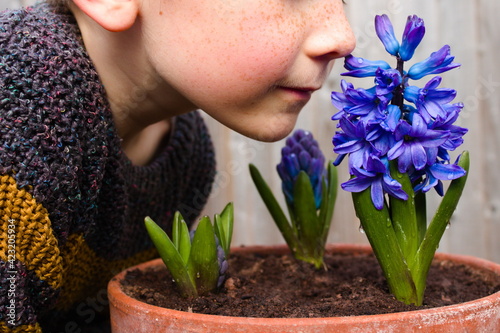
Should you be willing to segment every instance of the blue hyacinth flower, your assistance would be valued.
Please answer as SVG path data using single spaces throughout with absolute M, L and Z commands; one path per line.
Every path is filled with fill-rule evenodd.
M 378 61 L 372 61 L 362 58 L 349 55 L 345 57 L 344 63 L 344 67 L 350 71 L 340 74 L 343 76 L 362 77 L 366 77 L 375 76 L 376 71 L 379 69 L 391 69 L 390 65 L 386 62 L 382 60 Z
M 441 82 L 441 77 L 436 76 L 427 83 L 424 88 L 420 88 L 413 86 L 406 87 L 404 94 L 405 99 L 415 104 L 420 115 L 424 118 L 426 122 L 430 122 L 431 119 L 442 118 L 446 118 L 447 114 L 445 110 L 445 105 L 454 99 L 456 95 L 456 91 L 452 89 L 442 88 L 437 88 Z
M 438 147 L 446 141 L 449 135 L 449 131 L 440 131 L 428 129 L 427 124 L 419 114 L 414 114 L 411 125 L 405 121 L 400 121 L 394 133 L 396 144 L 388 151 L 387 156 L 390 160 L 398 159 L 398 168 L 401 173 L 406 173 L 410 167 L 414 167 L 417 171 L 423 169 L 426 165 L 430 165 L 434 163 L 437 157 Z
M 396 88 L 402 84 L 403 80 L 401 73 L 396 69 L 390 69 L 384 70 L 380 68 L 376 71 L 375 78 L 375 89 L 377 96 L 381 96 L 393 93 Z
M 355 88 L 353 84 L 341 80 L 342 92 L 331 92 L 332 103 L 339 111 L 331 119 L 338 121 L 337 129 L 332 140 L 337 158 L 333 165 L 338 165 L 347 158 L 351 178 L 340 186 L 345 190 L 351 192 L 356 214 L 381 266 L 391 291 L 397 299 L 407 304 L 421 305 L 428 271 L 442 235 L 457 205 L 465 185 L 470 163 L 468 152 L 464 151 L 455 163 L 450 163 L 449 152 L 461 145 L 467 129 L 454 124 L 463 107 L 463 103 L 452 103 L 457 93 L 454 89 L 438 88 L 442 80 L 439 76 L 430 79 L 423 87 L 414 82 L 428 75 L 443 73 L 460 65 L 455 63 L 448 44 L 425 59 L 405 70 L 406 62 L 414 57 L 417 47 L 421 44 L 426 30 L 423 20 L 416 15 L 408 16 L 401 43 L 396 40 L 393 27 L 387 15 L 375 17 L 375 29 L 387 52 L 395 57 L 395 65 L 392 69 L 385 61 L 373 61 L 351 55 L 345 58 L 344 66 L 348 71 L 342 76 L 363 77 L 374 77 L 373 87 Z M 433 187 L 443 199 L 432 219 L 428 222 L 425 193 Z M 443 181 L 452 181 L 444 192 Z
M 352 83 L 341 80 L 342 92 L 331 92 L 332 104 L 340 111 L 331 118 L 339 121 L 337 125 L 339 129 L 333 138 L 334 152 L 339 154 L 334 164 L 338 166 L 348 155 L 350 172 L 361 174 L 367 170 L 368 160 L 373 157 L 395 160 L 400 172 L 408 172 L 410 177 L 414 178 L 412 173 L 421 174 L 423 170 L 430 170 L 431 166 L 440 161 L 449 162 L 448 150 L 453 150 L 463 142 L 463 136 L 467 130 L 453 124 L 457 117 L 462 105 L 461 103 L 450 104 L 456 96 L 456 90 L 439 87 L 442 78 L 438 76 L 428 81 L 422 88 L 409 84 L 409 80 L 417 80 L 427 75 L 441 73 L 459 66 L 450 53 L 450 47 L 446 45 L 423 61 L 415 63 L 406 73 L 404 69 L 405 61 L 411 59 L 426 33 L 423 20 L 416 15 L 408 16 L 401 44 L 395 39 L 393 27 L 386 14 L 374 18 L 377 35 L 388 52 L 397 58 L 396 68 L 391 68 L 386 61 L 373 61 L 351 55 L 345 58 L 344 67 L 349 71 L 341 75 L 357 77 L 374 77 L 374 86 L 367 89 L 354 87 Z M 435 181 L 426 183 L 439 186 Z
M 439 74 L 460 66 L 461 65 L 457 63 L 453 63 L 454 57 L 450 53 L 450 46 L 444 45 L 441 49 L 437 51 L 432 53 L 428 58 L 411 66 L 408 72 L 408 77 L 414 80 L 418 80 L 427 75 L 434 74 Z
M 370 187 L 372 201 L 375 207 L 380 210 L 384 207 L 384 193 L 387 193 L 402 200 L 407 200 L 408 196 L 402 189 L 402 185 L 390 176 L 387 159 L 383 161 L 375 156 L 370 156 L 367 161 L 367 170 L 358 169 L 352 170 L 355 177 L 344 183 L 340 186 L 345 190 L 351 192 L 360 192 L 365 190 Z
M 417 192 L 420 191 L 424 193 L 428 192 L 430 189 L 435 188 L 438 194 L 442 196 L 444 194 L 442 181 L 447 181 L 460 178 L 466 174 L 464 169 L 457 165 L 457 161 L 453 164 L 447 164 L 443 161 L 439 161 L 428 167 L 424 168 L 421 173 L 415 173 L 415 176 L 422 177 L 424 180 L 417 184 L 413 191 Z

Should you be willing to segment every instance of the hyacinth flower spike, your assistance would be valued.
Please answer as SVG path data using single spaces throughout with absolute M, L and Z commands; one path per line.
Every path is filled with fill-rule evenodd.
M 282 150 L 282 158 L 276 169 L 282 181 L 282 188 L 289 214 L 289 221 L 269 187 L 258 170 L 253 164 L 249 165 L 251 175 L 259 193 L 295 258 L 312 264 L 317 268 L 325 267 L 323 260 L 325 246 L 332 218 L 336 198 L 337 178 L 336 169 L 331 162 L 325 170 L 325 159 L 311 133 L 301 130 L 297 130 L 286 140 L 286 145 Z
M 405 62 L 412 58 L 425 33 L 425 27 L 422 19 L 414 15 L 408 17 L 401 44 L 396 40 L 391 22 L 386 15 L 375 17 L 376 31 L 386 50 L 397 59 L 395 69 L 390 68 L 385 61 L 372 61 L 350 55 L 345 60 L 346 76 L 359 77 L 374 77 L 374 87 L 367 89 L 355 88 L 352 84 L 342 80 L 342 92 L 332 92 L 332 104 L 340 111 L 331 118 L 338 121 L 338 130 L 333 138 L 334 152 L 340 155 L 335 162 L 336 166 L 348 156 L 351 179 L 341 185 L 343 189 L 351 192 L 356 213 L 383 271 L 391 291 L 396 298 L 408 304 L 422 305 L 428 271 L 436 250 L 464 189 L 469 167 L 469 155 L 467 151 L 463 152 L 455 163 L 451 163 L 449 152 L 459 147 L 467 130 L 454 124 L 463 106 L 462 102 L 450 104 L 456 96 L 456 90 L 438 87 L 442 81 L 440 76 L 433 77 L 421 88 L 411 82 L 429 75 L 442 73 L 457 67 L 448 45 L 433 53 L 427 59 L 416 63 L 406 72 L 404 68 Z M 434 188 L 443 198 L 431 222 L 427 223 L 425 193 Z M 445 192 L 443 181 L 452 181 Z

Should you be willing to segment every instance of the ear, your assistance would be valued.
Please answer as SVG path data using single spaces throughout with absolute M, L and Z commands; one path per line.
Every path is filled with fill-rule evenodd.
M 136 0 L 73 0 L 73 3 L 82 11 L 105 29 L 114 32 L 124 31 L 130 28 L 136 20 L 138 15 L 138 4 Z

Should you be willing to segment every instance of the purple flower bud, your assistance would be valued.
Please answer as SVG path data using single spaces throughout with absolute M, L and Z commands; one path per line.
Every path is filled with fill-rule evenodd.
M 282 182 L 282 188 L 286 199 L 289 204 L 293 204 L 293 190 L 296 179 L 300 171 L 305 171 L 309 176 L 315 197 L 316 208 L 319 208 L 321 204 L 322 180 L 325 173 L 325 159 L 321 151 L 317 142 L 313 137 L 311 133 L 303 130 L 296 130 L 291 137 L 286 140 L 286 145 L 282 150 L 282 158 L 280 164 L 277 165 L 277 170 Z
M 377 15 L 375 18 L 375 28 L 377 35 L 382 42 L 387 52 L 397 57 L 400 46 L 394 34 L 393 26 L 389 19 L 387 15 Z
M 414 15 L 408 17 L 405 29 L 403 34 L 402 43 L 399 52 L 400 58 L 404 61 L 410 60 L 412 57 L 416 48 L 420 43 L 425 34 L 425 30 L 424 21 L 420 18 Z
M 217 284 L 217 287 L 221 287 L 224 282 L 226 278 L 226 273 L 229 267 L 229 264 L 226 257 L 225 252 L 221 246 L 220 247 L 218 239 L 216 236 L 217 250 L 217 257 L 219 269 L 219 276 Z
M 408 76 L 412 79 L 417 80 L 427 75 L 432 74 L 438 74 L 452 69 L 461 66 L 457 63 L 452 63 L 455 57 L 450 55 L 450 46 L 444 45 L 441 49 L 433 53 L 426 59 L 413 65 L 408 72 Z

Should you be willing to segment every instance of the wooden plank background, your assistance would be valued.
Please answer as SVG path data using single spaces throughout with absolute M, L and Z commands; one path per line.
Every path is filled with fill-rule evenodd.
M 455 101 L 462 101 L 465 105 L 459 124 L 470 129 L 463 148 L 471 152 L 472 164 L 466 191 L 442 240 L 439 251 L 472 255 L 500 262 L 500 178 L 498 172 L 500 161 L 500 106 L 500 68 L 496 51 L 500 51 L 500 1 L 494 0 L 347 0 L 346 10 L 357 38 L 356 55 L 375 60 L 385 59 L 390 61 L 375 35 L 373 21 L 375 14 L 387 14 L 394 23 L 396 34 L 400 37 L 408 15 L 417 14 L 425 20 L 427 33 L 414 57 L 415 61 L 422 60 L 445 44 L 449 44 L 456 59 L 463 67 L 444 74 L 442 86 L 456 89 L 459 93 Z M 236 203 L 234 245 L 245 244 L 279 244 L 283 241 L 255 189 L 248 172 L 248 163 L 257 165 L 282 202 L 279 180 L 275 171 L 283 141 L 275 143 L 261 143 L 246 138 L 218 124 L 207 116 L 207 121 L 212 132 L 217 151 L 218 169 L 215 185 L 205 212 L 208 216 L 220 211 L 229 200 Z M 339 89 L 339 73 L 343 71 L 340 59 L 322 90 L 316 93 L 303 111 L 296 126 L 313 132 L 328 159 L 334 159 L 331 142 L 336 126 L 329 118 L 336 112 L 330 103 L 330 91 Z M 328 242 L 343 243 L 367 243 L 365 235 L 359 232 L 359 224 L 352 207 L 350 194 L 340 191 Z M 0 9 L 30 4 L 32 0 L 1 0 Z M 436 207 L 439 197 L 431 195 L 429 213 Z M 339 171 L 341 181 L 347 180 L 348 174 L 344 164 Z M 354 79 L 355 86 L 369 86 L 358 79 Z

